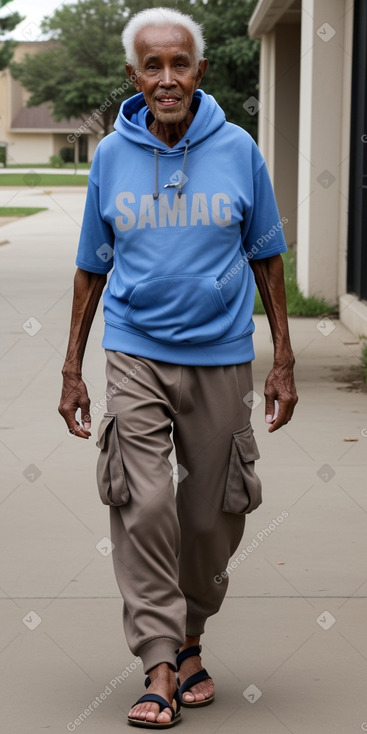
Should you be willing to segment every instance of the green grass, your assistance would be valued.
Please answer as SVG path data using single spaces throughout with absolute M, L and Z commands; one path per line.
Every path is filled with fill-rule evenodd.
M 47 210 L 47 208 L 43 207 L 42 208 L 38 207 L 0 207 L 0 217 L 22 217 L 27 216 L 43 211 Z
M 315 317 L 335 313 L 335 307 L 327 303 L 324 299 L 320 299 L 313 296 L 309 297 L 305 297 L 299 289 L 296 276 L 296 255 L 294 251 L 289 250 L 282 255 L 284 270 L 287 303 L 288 316 Z M 264 314 L 265 312 L 258 290 L 256 289 L 254 314 Z
M 13 186 L 27 186 L 31 188 L 38 187 L 73 186 L 86 186 L 88 182 L 88 175 L 54 174 L 39 174 L 30 172 L 25 174 L 16 173 L 4 174 L 0 174 L 0 186 L 8 187 Z
M 7 164 L 6 169 L 12 169 L 27 168 L 31 169 L 42 168 L 54 168 L 50 163 L 27 163 L 25 164 Z M 91 166 L 91 163 L 78 163 L 77 169 L 85 169 L 89 170 Z M 63 164 L 63 167 L 61 168 L 74 169 L 74 163 L 68 162 Z

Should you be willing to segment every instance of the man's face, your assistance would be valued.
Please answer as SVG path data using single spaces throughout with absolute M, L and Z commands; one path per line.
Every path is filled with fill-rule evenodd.
M 164 124 L 180 123 L 185 119 L 189 111 L 194 92 L 199 86 L 208 64 L 207 60 L 202 60 L 199 64 L 195 63 L 194 43 L 191 35 L 185 28 L 174 25 L 169 25 L 160 27 L 152 26 L 144 28 L 138 32 L 135 41 L 135 47 L 138 58 L 138 79 L 134 83 L 138 92 L 142 92 L 148 107 L 156 120 Z M 125 67 L 131 77 L 136 71 L 130 64 Z

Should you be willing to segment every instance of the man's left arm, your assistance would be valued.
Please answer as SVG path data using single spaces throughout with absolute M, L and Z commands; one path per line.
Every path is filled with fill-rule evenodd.
M 290 421 L 296 404 L 298 400 L 293 371 L 295 361 L 290 341 L 287 316 L 283 263 L 280 254 L 267 258 L 250 261 L 260 295 L 268 318 L 274 345 L 274 361 L 273 366 L 266 380 L 264 392 L 266 401 L 265 406 L 265 421 L 270 424 L 269 432 L 274 432 Z M 279 413 L 274 421 L 273 417 L 275 412 L 275 399 L 279 404 Z

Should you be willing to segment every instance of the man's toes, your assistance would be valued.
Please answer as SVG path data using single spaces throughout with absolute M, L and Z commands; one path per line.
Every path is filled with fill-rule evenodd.
M 143 720 L 146 718 L 146 710 L 141 706 L 137 706 L 139 707 L 134 707 L 134 709 L 130 712 L 129 716 L 134 719 Z
M 205 682 L 202 684 L 198 684 L 197 686 L 193 686 L 190 690 L 183 694 L 183 700 L 188 703 L 199 702 L 211 697 L 214 692 L 214 688 L 213 684 L 205 686 Z
M 136 706 L 131 709 L 130 710 L 128 714 L 129 717 L 135 719 L 140 719 L 140 707 L 136 707 Z
M 141 707 L 135 706 L 132 708 L 131 708 L 128 714 L 129 717 L 132 718 L 139 718 L 140 708 Z
M 156 718 L 157 723 L 168 723 L 171 721 L 172 717 L 172 713 L 170 709 L 166 708 L 158 715 L 157 720 Z
M 146 704 L 134 707 L 128 714 L 130 718 L 141 720 L 146 720 L 152 722 L 156 721 L 159 711 L 159 707 L 154 703 L 150 706 Z
M 196 699 L 194 693 L 190 691 L 186 691 L 188 692 L 183 693 L 183 700 L 188 703 L 191 703 L 195 701 Z
M 194 699 L 194 700 L 199 702 L 204 700 L 206 696 L 205 695 L 202 691 L 192 690 L 192 692 L 195 698 Z
M 199 702 L 204 700 L 206 696 L 205 695 L 201 690 L 197 690 L 195 686 L 188 691 L 183 694 L 183 700 L 188 703 Z

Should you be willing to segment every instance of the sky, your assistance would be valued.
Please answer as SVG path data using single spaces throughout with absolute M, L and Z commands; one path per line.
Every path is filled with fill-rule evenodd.
M 71 0 L 65 0 L 61 3 L 60 0 L 13 0 L 2 8 L 1 15 L 7 15 L 16 11 L 26 18 L 20 23 L 9 36 L 21 41 L 32 41 L 41 40 L 42 36 L 40 27 L 40 23 L 43 18 L 50 15 L 59 7 L 65 4 L 70 4 Z

